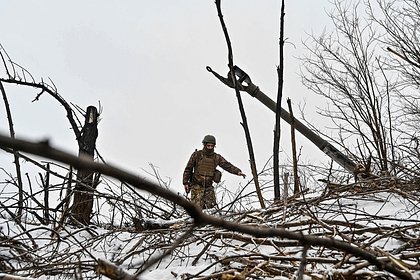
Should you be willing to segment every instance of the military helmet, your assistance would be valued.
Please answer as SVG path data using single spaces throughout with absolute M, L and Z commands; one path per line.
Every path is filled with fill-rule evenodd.
M 214 136 L 212 135 L 208 135 L 204 136 L 204 137 L 202 141 L 203 144 L 208 143 L 210 143 L 216 145 L 216 140 Z

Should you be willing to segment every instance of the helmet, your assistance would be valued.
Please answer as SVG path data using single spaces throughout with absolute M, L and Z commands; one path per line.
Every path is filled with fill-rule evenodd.
M 216 145 L 216 140 L 214 136 L 210 135 L 206 135 L 203 139 L 202 141 L 203 145 L 205 143 L 211 143 L 215 145 Z

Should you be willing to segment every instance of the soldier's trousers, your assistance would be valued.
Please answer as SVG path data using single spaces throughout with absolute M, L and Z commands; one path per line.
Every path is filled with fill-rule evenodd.
M 212 208 L 216 206 L 216 200 L 215 191 L 213 186 L 208 187 L 204 187 L 199 185 L 195 185 L 191 186 L 191 201 L 202 208 L 203 209 L 208 209 Z

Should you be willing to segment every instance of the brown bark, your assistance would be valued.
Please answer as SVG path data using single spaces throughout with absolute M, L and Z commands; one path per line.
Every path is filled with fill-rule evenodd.
M 278 81 L 278 85 L 277 100 L 275 112 L 275 124 L 273 146 L 273 169 L 274 191 L 274 200 L 278 202 L 280 199 L 280 185 L 279 162 L 279 151 L 281 131 L 280 121 L 282 108 L 281 107 L 281 103 L 283 92 L 284 54 L 284 19 L 285 13 L 284 11 L 285 7 L 284 0 L 281 2 L 280 25 L 279 52 L 279 66 L 277 67 Z
M 229 73 L 228 75 L 232 80 L 235 90 L 240 112 L 242 120 L 241 124 L 244 130 L 245 136 L 247 143 L 248 151 L 250 159 L 250 166 L 254 181 L 257 195 L 260 203 L 261 208 L 265 208 L 265 205 L 260 186 L 258 179 L 258 175 L 252 141 L 244 108 L 239 88 L 240 88 L 240 83 L 237 81 L 234 70 L 233 56 L 233 52 L 231 43 L 225 22 L 224 22 L 222 13 L 221 8 L 221 0 L 216 0 L 216 5 L 220 21 L 225 37 L 228 49 L 228 59 Z
M 84 225 L 89 225 L 92 212 L 93 204 L 93 194 L 96 187 L 94 180 L 94 171 L 87 169 L 79 169 L 77 173 L 77 182 L 75 188 L 72 212 L 73 218 L 78 222 Z M 97 125 L 98 121 L 98 113 L 96 108 L 90 105 L 87 109 L 84 126 L 81 132 L 81 136 L 78 142 L 79 144 L 79 157 L 89 159 L 93 161 L 96 144 L 96 140 L 98 135 Z
M 292 150 L 293 166 L 294 186 L 294 193 L 295 195 L 299 193 L 300 191 L 300 181 L 298 175 L 297 154 L 296 142 L 295 133 L 294 117 L 292 108 L 291 101 L 290 99 L 287 99 L 288 106 L 291 119 L 291 124 L 290 122 L 291 128 L 291 134 Z
M 98 264 L 96 269 L 98 274 L 104 275 L 109 278 L 115 280 L 135 280 L 140 279 L 135 276 L 128 273 L 121 268 L 110 262 L 106 260 L 102 259 L 98 259 Z

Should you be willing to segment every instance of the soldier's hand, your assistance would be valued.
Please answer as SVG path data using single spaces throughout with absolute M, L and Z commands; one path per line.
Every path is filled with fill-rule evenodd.
M 187 183 L 186 185 L 184 185 L 185 192 L 188 194 L 190 191 L 190 187 Z
M 241 172 L 240 173 L 239 171 L 238 176 L 242 176 L 245 180 L 246 177 L 246 174 L 245 174 Z

